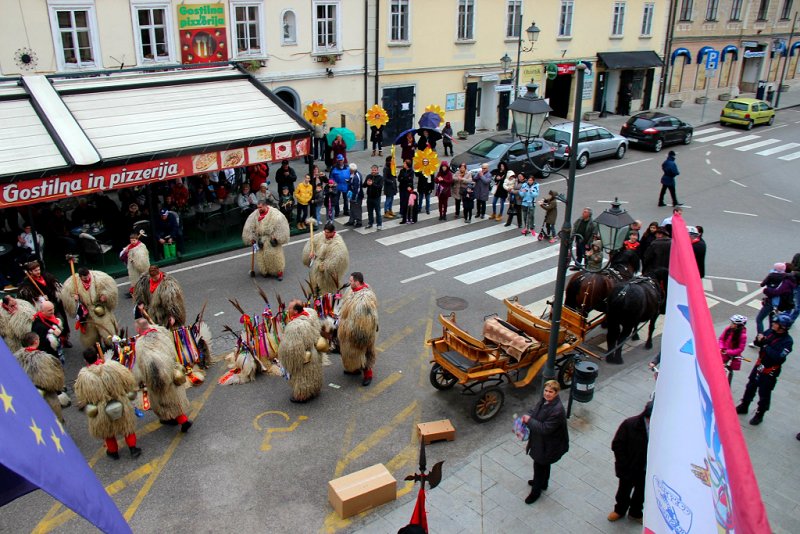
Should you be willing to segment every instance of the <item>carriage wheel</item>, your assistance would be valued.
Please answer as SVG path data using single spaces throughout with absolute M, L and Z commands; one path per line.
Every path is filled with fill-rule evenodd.
M 479 393 L 477 398 L 473 403 L 471 413 L 472 418 L 479 423 L 483 423 L 489 421 L 497 415 L 502 407 L 504 402 L 504 395 L 501 389 L 497 387 L 490 387 L 483 390 Z
M 430 382 L 434 388 L 441 391 L 448 390 L 454 386 L 457 382 L 457 378 L 444 369 L 440 364 L 436 363 L 431 367 L 429 378 L 430 378 Z
M 559 368 L 557 375 L 557 379 L 562 389 L 568 389 L 572 386 L 575 368 L 575 358 L 569 357 Z

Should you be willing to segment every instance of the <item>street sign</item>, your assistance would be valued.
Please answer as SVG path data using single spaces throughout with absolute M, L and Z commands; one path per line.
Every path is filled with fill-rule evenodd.
M 546 67 L 546 71 L 547 77 L 549 80 L 553 80 L 557 77 L 558 73 L 558 68 L 557 64 L 553 63 L 548 63 Z
M 716 70 L 718 67 L 720 56 L 720 52 L 715 50 L 709 50 L 706 55 L 706 63 L 705 68 L 708 70 Z

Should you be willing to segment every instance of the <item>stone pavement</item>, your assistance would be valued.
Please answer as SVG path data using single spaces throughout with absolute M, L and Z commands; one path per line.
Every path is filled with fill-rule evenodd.
M 529 488 L 526 481 L 532 477 L 532 459 L 524 453 L 524 444 L 512 432 L 513 414 L 502 412 L 499 416 L 508 420 L 508 432 L 499 438 L 489 439 L 486 445 L 459 464 L 444 462 L 442 484 L 426 493 L 430 533 L 497 533 L 508 534 L 537 532 L 604 533 L 637 533 L 643 531 L 640 524 L 628 518 L 612 523 L 605 518 L 613 508 L 617 484 L 614 472 L 614 460 L 610 445 L 619 424 L 626 418 L 640 413 L 655 387 L 652 374 L 642 356 L 628 358 L 636 363 L 608 379 L 598 381 L 593 401 L 586 404 L 574 403 L 569 425 L 570 450 L 552 469 L 550 487 L 535 504 L 524 504 Z M 800 414 L 795 408 L 800 400 L 800 366 L 796 353 L 785 366 L 773 395 L 773 407 L 759 427 L 747 424 L 748 416 L 739 416 L 773 533 L 800 533 L 800 482 L 795 465 L 800 446 L 794 435 L 800 430 Z M 356 517 L 347 532 L 358 534 L 392 534 L 408 522 L 414 509 L 417 491 L 417 486 L 398 500 Z M 753 363 L 746 363 L 733 380 L 733 401 L 738 402 Z M 426 446 L 428 465 L 447 458 L 447 441 Z M 538 400 L 540 384 L 531 385 L 530 405 Z M 755 359 L 755 349 L 748 348 L 744 356 Z M 714 325 L 719 333 L 726 322 Z M 562 391 L 562 400 L 566 405 L 567 393 Z M 798 327 L 791 332 L 798 337 Z

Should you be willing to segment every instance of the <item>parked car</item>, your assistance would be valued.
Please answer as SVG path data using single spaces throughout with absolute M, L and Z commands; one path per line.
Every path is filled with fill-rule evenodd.
M 759 124 L 763 124 L 772 125 L 775 117 L 775 112 L 774 108 L 764 101 L 751 98 L 736 98 L 728 101 L 721 111 L 720 116 L 720 124 L 732 124 L 744 126 L 747 130 L 751 130 L 754 125 Z
M 657 152 L 661 151 L 664 145 L 681 143 L 687 145 L 691 143 L 693 132 L 692 126 L 673 116 L 659 112 L 647 111 L 632 116 L 622 126 L 620 134 L 625 137 L 635 146 L 647 147 Z
M 606 128 L 588 123 L 580 123 L 579 130 L 577 164 L 578 169 L 584 169 L 590 160 L 613 156 L 619 159 L 623 158 L 628 148 L 628 139 L 610 132 Z M 568 160 L 571 146 L 573 125 L 571 121 L 549 127 L 542 137 L 556 148 L 555 157 L 558 162 Z
M 466 163 L 469 171 L 478 170 L 484 162 L 492 169 L 496 168 L 501 159 L 507 162 L 509 169 L 516 173 L 522 172 L 526 174 L 533 172 L 544 178 L 549 176 L 554 165 L 554 147 L 541 139 L 532 139 L 528 146 L 528 154 L 536 167 L 532 166 L 525 154 L 525 144 L 510 134 L 499 134 L 480 141 L 465 152 L 454 157 L 451 162 L 451 168 L 455 171 L 462 163 Z

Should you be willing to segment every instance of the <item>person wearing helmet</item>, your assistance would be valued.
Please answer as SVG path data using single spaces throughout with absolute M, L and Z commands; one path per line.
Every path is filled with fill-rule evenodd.
M 729 384 L 732 382 L 733 372 L 741 368 L 742 356 L 743 351 L 746 346 L 747 332 L 746 327 L 747 319 L 744 315 L 732 315 L 730 319 L 731 324 L 725 327 L 718 341 L 722 359 L 727 371 Z
M 749 422 L 752 426 L 762 423 L 765 412 L 769 410 L 771 395 L 781 371 L 781 367 L 792 350 L 793 346 L 793 340 L 788 331 L 792 323 L 791 316 L 787 313 L 778 313 L 774 319 L 769 330 L 756 336 L 754 343 L 759 349 L 759 355 L 755 365 L 749 376 L 743 397 L 736 409 L 737 414 L 748 414 L 749 406 L 758 391 L 759 398 L 757 410 Z

